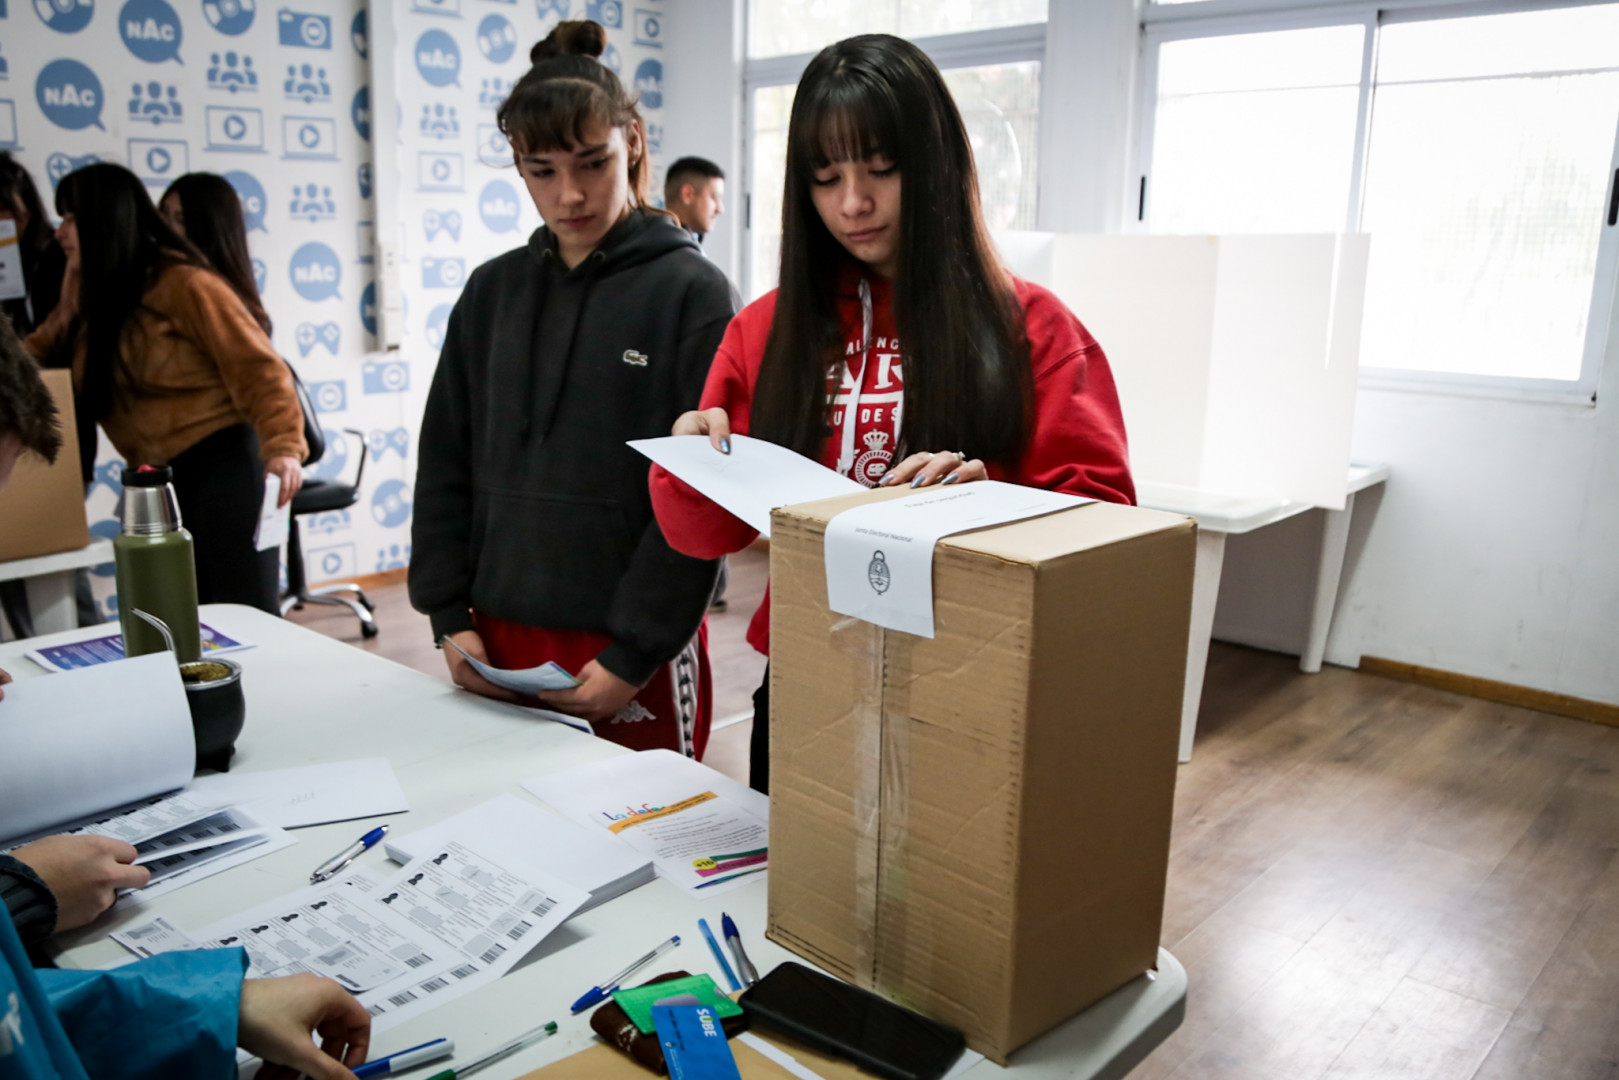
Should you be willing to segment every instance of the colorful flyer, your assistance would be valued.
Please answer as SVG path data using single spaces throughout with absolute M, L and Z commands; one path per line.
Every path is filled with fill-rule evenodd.
M 25 655 L 49 672 L 59 672 L 91 667 L 124 658 L 123 640 L 120 633 L 29 651 Z M 199 624 L 203 656 L 250 649 L 252 644 L 238 641 L 206 624 Z

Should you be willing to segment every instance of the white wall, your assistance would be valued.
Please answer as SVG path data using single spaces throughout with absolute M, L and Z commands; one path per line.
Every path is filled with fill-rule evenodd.
M 744 215 L 742 66 L 745 54 L 743 0 L 666 0 L 666 52 L 680 61 L 666 65 L 667 94 L 679 106 L 666 111 L 662 144 L 665 164 L 690 154 L 709 158 L 726 171 L 725 212 L 703 244 L 708 254 L 733 282 L 739 282 Z

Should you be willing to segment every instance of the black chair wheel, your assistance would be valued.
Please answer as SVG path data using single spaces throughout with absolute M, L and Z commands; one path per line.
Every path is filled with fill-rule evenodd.
M 369 623 L 361 623 L 362 637 L 366 639 L 375 638 L 379 633 L 379 629 L 375 624 Z
M 365 607 L 367 611 L 374 613 L 376 609 L 374 603 L 367 598 L 362 596 L 360 599 L 360 603 Z

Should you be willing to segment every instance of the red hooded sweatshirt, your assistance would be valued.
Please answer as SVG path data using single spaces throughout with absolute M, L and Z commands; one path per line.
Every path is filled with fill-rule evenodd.
M 1102 348 L 1063 303 L 1043 287 L 1014 278 L 1031 348 L 1035 398 L 1034 427 L 1026 455 L 1014 470 L 989 465 L 990 478 L 1126 504 L 1135 503 L 1123 421 L 1114 383 Z M 830 382 L 832 434 L 821 451 L 821 463 L 869 487 L 876 486 L 891 462 L 903 414 L 903 348 L 894 328 L 891 281 L 875 276 L 850 275 L 837 296 L 847 367 L 841 383 Z M 649 477 L 655 515 L 670 546 L 685 554 L 707 560 L 744 549 L 758 532 L 655 464 Z M 730 322 L 707 378 L 700 408 L 725 408 L 733 434 L 747 434 L 753 393 L 774 314 L 775 290 L 751 303 Z M 769 592 L 749 626 L 747 641 L 763 654 L 769 652 Z M 933 451 L 961 450 L 971 455 L 972 447 L 925 447 Z

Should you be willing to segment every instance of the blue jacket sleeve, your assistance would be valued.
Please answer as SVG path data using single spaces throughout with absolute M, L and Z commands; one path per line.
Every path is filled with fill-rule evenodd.
M 105 971 L 38 970 L 39 979 L 88 1076 L 143 1080 L 178 1077 L 225 1080 L 236 1075 L 235 1052 L 241 987 L 248 960 L 240 948 L 172 952 Z

